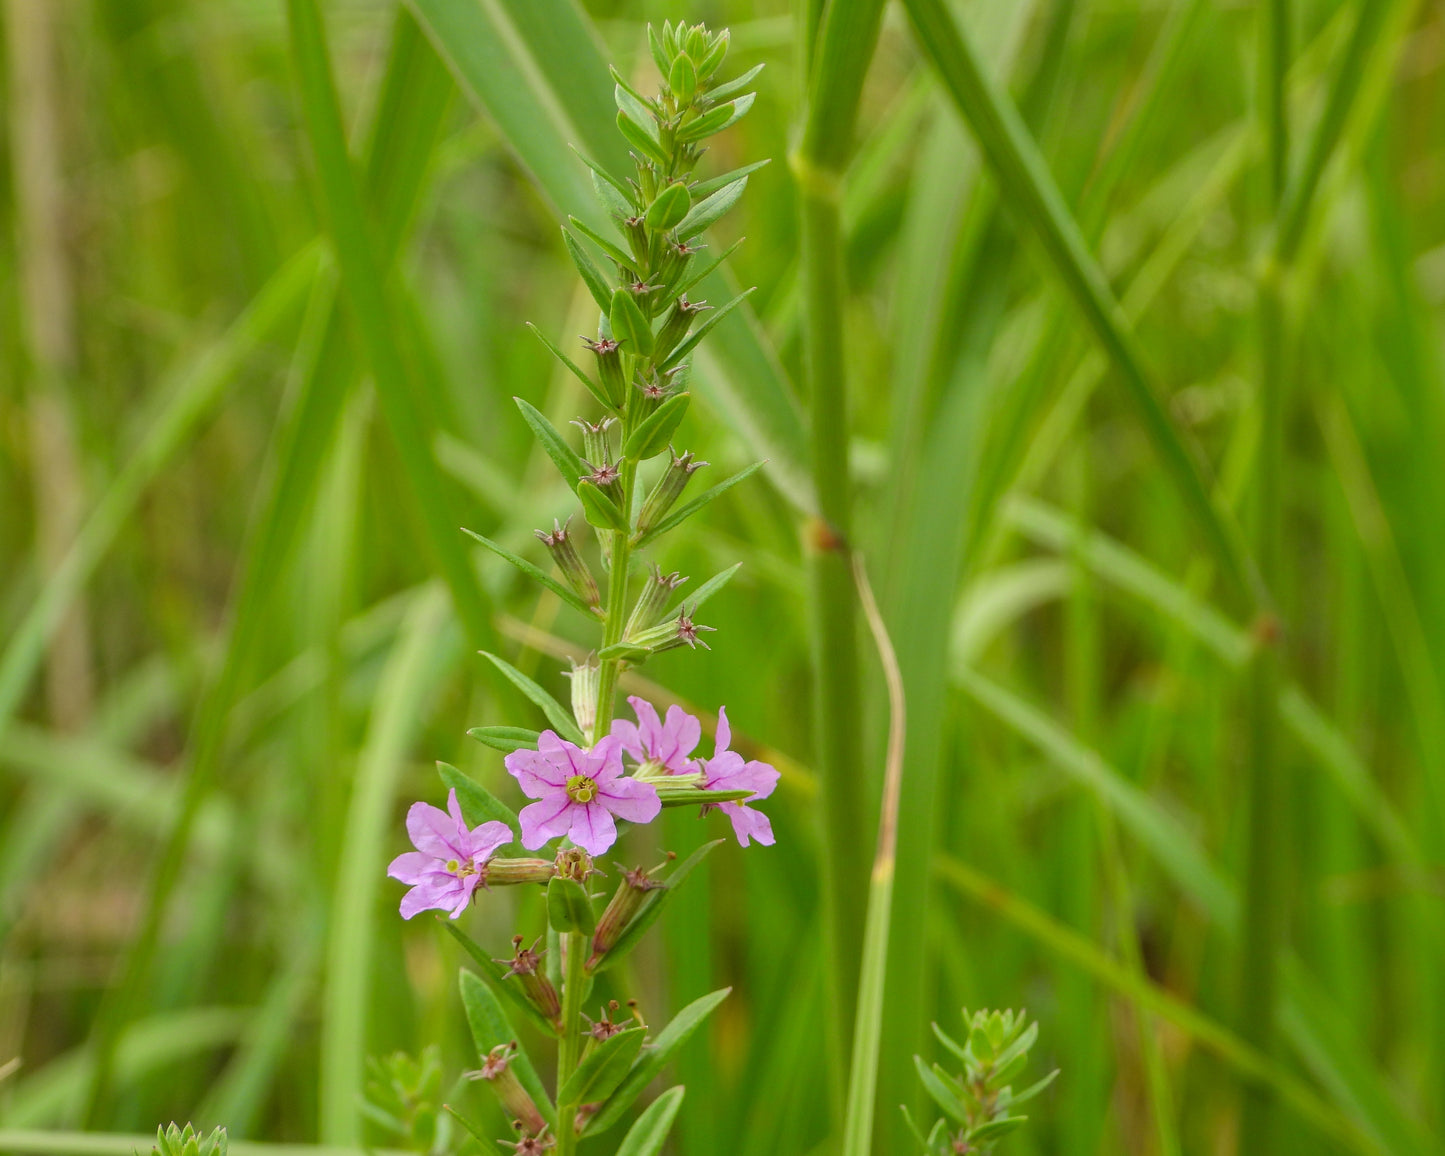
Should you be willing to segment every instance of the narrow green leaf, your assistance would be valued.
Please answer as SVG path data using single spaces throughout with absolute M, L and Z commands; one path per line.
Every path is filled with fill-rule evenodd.
M 656 1156 L 662 1150 L 685 1093 L 684 1087 L 676 1086 L 659 1096 L 639 1117 L 627 1134 L 622 1144 L 617 1151 L 616 1156 Z
M 484 1156 L 503 1156 L 502 1151 L 491 1138 L 486 1135 L 477 1124 L 448 1104 L 444 1104 L 442 1108 L 462 1125 L 478 1144 Z
M 626 532 L 631 529 L 628 519 L 614 501 L 589 480 L 584 479 L 577 487 L 577 495 L 582 504 L 586 520 L 596 528 Z
M 657 1077 L 669 1061 L 731 992 L 731 988 L 723 988 L 687 1004 L 638 1056 L 635 1063 L 615 1092 L 588 1125 L 587 1135 L 595 1135 L 607 1130 L 619 1122 L 625 1112 Z
M 622 269 L 631 271 L 636 269 L 637 263 L 635 258 L 575 216 L 568 216 L 570 224 L 600 248 L 606 256 Z
M 477 967 L 481 975 L 499 997 L 507 1001 L 514 1011 L 546 1035 L 554 1036 L 558 1033 L 556 1027 L 547 1021 L 527 999 L 515 977 L 509 979 L 507 968 L 493 959 L 450 919 L 440 914 L 436 920 L 462 948 Z
M 740 304 L 755 291 L 755 286 L 744 291 L 716 311 L 700 326 L 694 330 L 668 355 L 663 368 L 670 368 L 682 362 L 702 340 Z
M 556 1112 L 532 1063 L 492 988 L 473 972 L 462 968 L 459 974 L 460 990 L 466 1016 L 480 1060 L 484 1060 L 494 1047 L 516 1044 L 509 1066 L 546 1119 L 555 1126 Z
M 558 875 L 550 880 L 547 891 L 547 907 L 550 926 L 561 935 L 574 932 L 589 935 L 595 930 L 595 913 L 590 899 L 581 884 L 574 880 Z
M 633 292 L 625 288 L 618 288 L 613 292 L 608 306 L 609 318 L 615 339 L 622 343 L 625 352 L 645 357 L 652 352 L 654 342 L 651 324 L 639 305 Z
M 590 174 L 593 187 L 598 203 L 609 218 L 616 222 L 620 222 L 636 215 L 636 208 L 628 196 L 624 195 L 611 180 L 594 170 Z
M 970 1141 L 992 1142 L 1013 1131 L 1027 1122 L 1028 1116 L 1016 1116 L 989 1121 L 972 1129 L 969 1133 Z
M 727 98 L 747 87 L 766 67 L 765 63 L 760 63 L 733 79 L 715 87 L 708 89 L 707 95 L 710 100 L 719 100 Z
M 490 660 L 498 670 L 532 702 L 540 708 L 551 723 L 557 734 L 575 744 L 582 745 L 584 741 L 581 733 L 570 713 L 537 683 L 495 654 L 482 650 L 483 656 Z
M 665 168 L 670 164 L 670 158 L 646 129 L 633 121 L 626 113 L 619 111 L 616 120 L 618 128 L 628 142 L 640 151 L 645 159 Z
M 625 1079 L 643 1043 L 647 1031 L 640 1026 L 619 1032 L 598 1043 L 579 1065 L 559 1091 L 558 1103 L 568 1108 L 605 1101 Z
M 702 233 L 734 207 L 740 199 L 748 183 L 748 175 L 743 175 L 695 203 L 676 225 L 676 233 L 679 238 L 688 240 Z
M 693 183 L 688 189 L 694 201 L 699 201 L 742 178 L 746 177 L 772 163 L 770 157 L 760 160 L 708 179 Z
M 466 734 L 483 744 L 505 753 L 524 748 L 535 748 L 539 736 L 537 732 L 522 728 L 506 726 L 471 727 Z
M 519 835 L 520 829 L 517 814 L 469 776 L 452 765 L 438 761 L 437 768 L 443 783 L 447 788 L 456 790 L 459 804 L 468 825 L 474 827 L 486 821 L 501 821 L 511 829 L 515 836 Z M 536 733 L 521 731 L 517 728 L 474 728 L 479 730 L 490 729 L 516 730 L 521 734 L 531 734 L 535 746 Z
M 670 89 L 675 93 L 682 104 L 691 104 L 697 88 L 697 69 L 691 58 L 685 53 L 681 53 L 674 61 L 667 75 Z
M 647 532 L 639 537 L 633 545 L 640 547 L 650 542 L 659 536 L 668 532 L 696 513 L 723 493 L 756 472 L 765 463 L 755 462 L 672 511 Z
M 519 397 L 514 397 L 514 402 L 563 478 L 575 492 L 581 479 L 590 472 L 585 464 L 546 417 L 529 403 Z
M 596 974 L 606 970 L 618 962 L 639 943 L 644 934 L 660 916 L 664 906 L 678 887 L 703 859 L 724 841 L 714 840 L 701 846 L 670 873 L 663 888 L 653 891 L 621 936 L 592 971 Z
M 611 293 L 609 283 L 569 229 L 563 226 L 562 231 L 568 253 L 590 293 L 600 308 L 605 311 L 609 308 Z
M 722 131 L 738 121 L 748 112 L 755 100 L 757 93 L 748 93 L 727 104 L 717 106 L 693 120 L 682 125 L 676 135 L 679 141 L 690 142 L 700 140 Z
M 624 114 L 653 138 L 654 142 L 658 142 L 656 113 L 650 103 L 639 93 L 632 89 L 613 67 L 610 71 L 615 82 L 614 91 L 614 102 L 620 113 Z
M 690 392 L 681 392 L 665 399 L 652 414 L 639 424 L 624 444 L 623 452 L 626 457 L 638 460 L 648 460 L 667 449 L 676 430 L 687 410 L 691 399 Z
M 960 1123 L 966 1123 L 968 1116 L 967 1111 L 959 1095 L 950 1085 L 947 1079 L 937 1071 L 927 1065 L 920 1056 L 914 1055 L 914 1062 L 919 1078 L 928 1094 L 945 1113 Z
M 685 607 L 694 612 L 727 584 L 743 565 L 740 561 L 714 576 L 690 594 L 682 598 L 669 612 L 667 617 L 674 617 Z
M 578 596 L 573 590 L 530 562 L 508 551 L 490 539 L 469 529 L 463 528 L 463 532 L 558 596 L 562 600 L 584 614 L 592 616 L 598 613 L 598 608 L 590 605 Z
M 669 230 L 678 225 L 685 219 L 691 208 L 692 198 L 686 185 L 679 180 L 662 189 L 647 210 L 646 221 L 648 228 L 659 232 Z
M 1060 1073 L 1060 1069 L 1055 1069 L 1036 1082 L 1015 1095 L 1011 1099 L 1011 1104 L 1015 1105 L 1025 1103 L 1034 1098 L 1053 1083 Z
M 553 355 L 587 387 L 595 400 L 609 412 L 613 412 L 614 408 L 610 399 L 600 385 L 596 382 L 582 369 L 562 352 L 560 348 L 547 338 L 537 326 L 530 322 L 525 322 L 527 326 Z

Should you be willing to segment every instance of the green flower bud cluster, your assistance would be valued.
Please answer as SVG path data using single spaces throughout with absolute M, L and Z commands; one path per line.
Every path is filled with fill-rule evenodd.
M 966 1043 L 960 1044 L 933 1024 L 935 1034 L 944 1047 L 964 1064 L 962 1073 L 953 1076 L 937 1063 L 927 1066 L 919 1056 L 914 1061 L 925 1090 L 944 1113 L 925 1137 L 904 1108 L 905 1119 L 926 1156 L 944 1156 L 993 1152 L 998 1141 L 1027 1122 L 1028 1117 L 1013 1114 L 1013 1110 L 1044 1091 L 1058 1075 L 1057 1069 L 1022 1091 L 1013 1092 L 1012 1083 L 1028 1064 L 1028 1053 L 1038 1038 L 1038 1023 L 1028 1023 L 1025 1012 L 980 1010 L 971 1014 L 964 1008 L 963 1016 L 967 1030 Z
M 154 1156 L 227 1156 L 228 1146 L 227 1132 L 224 1128 L 217 1127 L 207 1136 L 194 1130 L 189 1122 L 182 1129 L 173 1121 L 167 1129 L 158 1127 L 156 1143 L 153 1149 Z

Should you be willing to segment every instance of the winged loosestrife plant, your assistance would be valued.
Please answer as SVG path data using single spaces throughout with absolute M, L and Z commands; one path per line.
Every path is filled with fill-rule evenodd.
M 933 1031 L 943 1046 L 963 1063 L 964 1071 L 955 1077 L 938 1064 L 926 1065 L 921 1057 L 914 1056 L 917 1071 L 926 1091 L 946 1116 L 937 1120 L 926 1137 L 913 1121 L 906 1107 L 902 1109 L 907 1123 L 926 1156 L 951 1156 L 955 1154 L 992 1153 L 998 1141 L 1027 1122 L 1028 1116 L 1013 1115 L 1011 1111 L 1044 1091 L 1058 1075 L 1058 1069 L 1020 1092 L 1014 1093 L 1011 1081 L 1026 1068 L 1029 1050 L 1037 1040 L 1038 1023 L 1029 1024 L 1024 1011 L 979 1011 L 970 1015 L 966 1008 L 962 1013 L 968 1033 L 962 1046 L 934 1024 Z
M 407 814 L 414 849 L 393 861 L 389 874 L 411 887 L 401 902 L 402 916 L 439 909 L 482 973 L 462 972 L 462 995 L 482 1064 L 470 1077 L 490 1087 L 519 1135 L 507 1144 L 517 1152 L 571 1154 L 580 1140 L 614 1126 L 726 991 L 690 1004 L 652 1043 L 634 1002 L 634 1023 L 614 1020 L 616 1000 L 583 1026 L 594 976 L 630 951 L 710 843 L 688 860 L 647 870 L 620 864 L 613 894 L 591 891 L 599 858 L 616 844 L 619 824 L 646 824 L 669 805 L 724 810 L 741 845 L 774 842 L 769 820 L 752 805 L 773 792 L 779 772 L 732 751 L 726 711 L 720 707 L 714 755 L 700 756 L 701 722 L 673 705 L 661 719 L 653 703 L 630 698 L 635 720 L 612 717 L 619 672 L 674 647 L 707 648 L 697 610 L 737 570 L 734 566 L 685 596 L 683 576 L 641 566 L 638 554 L 756 466 L 679 505 L 702 461 L 672 446 L 691 399 L 686 387 L 694 348 L 741 297 L 714 309 L 688 292 L 711 269 L 700 262 L 703 232 L 736 204 L 754 167 L 701 181 L 692 174 L 706 139 L 744 116 L 754 97 L 742 91 L 759 69 L 721 83 L 729 33 L 667 23 L 649 32 L 652 57 L 664 80 L 655 97 L 644 96 L 614 71 L 618 127 L 630 146 L 636 173 L 624 180 L 590 163 L 593 187 L 616 232 L 609 238 L 572 217 L 563 229 L 565 245 L 600 313 L 595 337 L 584 337 L 592 372 L 541 339 L 590 392 L 598 411 L 577 418 L 581 452 L 537 410 L 518 398 L 519 410 L 574 493 L 599 545 L 600 581 L 581 552 L 576 516 L 537 532 L 561 580 L 476 533 L 476 539 L 600 625 L 595 652 L 571 670 L 571 710 L 497 656 L 487 657 L 548 716 L 552 726 L 540 734 L 507 725 L 476 728 L 472 736 L 505 753 L 505 766 L 530 802 L 518 815 L 450 767 L 447 812 L 420 801 Z M 549 970 L 543 939 L 514 936 L 510 958 L 500 960 L 465 936 L 454 922 L 475 898 L 497 884 L 545 884 L 548 920 L 562 958 Z M 622 1148 L 634 1156 L 659 1152 L 683 1094 L 677 1087 L 650 1104 L 630 1130 Z M 517 1015 L 557 1040 L 556 1084 L 549 1097 L 511 1026 Z M 498 1144 L 478 1125 L 452 1112 L 489 1152 Z M 643 464 L 660 457 L 653 481 L 643 485 Z M 540 858 L 502 854 L 514 841 Z

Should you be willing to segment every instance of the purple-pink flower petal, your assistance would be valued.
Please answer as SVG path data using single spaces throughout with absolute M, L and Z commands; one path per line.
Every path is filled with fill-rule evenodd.
M 599 856 L 609 849 L 617 838 L 616 825 L 606 806 L 598 800 L 585 804 L 575 804 L 570 808 L 571 826 L 568 833 L 573 843 L 595 856 Z
M 598 800 L 610 811 L 618 817 L 636 824 L 645 824 L 656 818 L 661 811 L 661 802 L 655 787 L 651 783 L 631 778 L 617 778 L 599 788 Z
M 408 920 L 424 909 L 442 909 L 456 919 L 470 902 L 490 856 L 514 837 L 507 824 L 497 821 L 484 822 L 474 829 L 468 828 L 454 789 L 449 792 L 447 812 L 421 802 L 413 804 L 407 815 L 407 829 L 417 850 L 397 856 L 388 867 L 388 875 L 412 886 L 400 903 L 401 914 Z
M 563 789 L 560 793 L 548 796 L 524 808 L 519 815 L 522 832 L 522 842 L 525 849 L 536 850 L 543 846 L 548 840 L 566 835 L 571 824 L 570 811 L 575 805 Z
M 675 775 L 689 771 L 689 758 L 701 737 L 701 723 L 675 704 L 668 708 L 665 722 L 661 720 L 652 704 L 635 695 L 628 698 L 637 716 L 637 724 L 620 719 L 613 723 L 612 737 L 618 739 L 627 753 L 640 763 L 653 762 Z

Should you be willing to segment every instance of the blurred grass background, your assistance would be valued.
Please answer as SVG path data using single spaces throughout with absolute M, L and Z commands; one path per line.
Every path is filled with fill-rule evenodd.
M 708 607 L 714 653 L 670 652 L 639 673 L 704 712 L 724 702 L 750 748 L 782 766 L 773 849 L 722 848 L 691 881 L 631 977 L 656 1023 L 713 987 L 735 991 L 679 1064 L 689 1094 L 674 1147 L 687 1155 L 825 1151 L 831 1082 L 820 893 L 824 846 L 809 714 L 809 610 L 798 510 L 807 507 L 797 189 L 787 163 L 803 94 L 801 16 L 780 0 L 677 3 L 646 0 L 337 0 L 322 12 L 378 280 L 369 315 L 339 289 L 335 210 L 282 4 L 243 0 L 7 0 L 0 248 L 0 631 L 0 1061 L 23 1060 L 0 1084 L 1 1148 L 16 1128 L 140 1133 L 175 1116 L 265 1140 L 394 1143 L 361 1116 L 362 1056 L 441 1044 L 447 1081 L 475 1063 L 456 995 L 457 950 L 425 919 L 404 926 L 385 872 L 409 801 L 442 796 L 431 760 L 448 760 L 503 791 L 500 757 L 464 737 L 478 723 L 536 724 L 472 654 L 486 643 L 561 694 L 560 659 L 589 636 L 573 613 L 447 531 L 462 523 L 539 559 L 531 534 L 569 504 L 509 398 L 523 396 L 562 424 L 586 399 L 523 325 L 566 345 L 593 320 L 556 230 L 558 210 L 594 214 L 571 142 L 618 168 L 604 61 L 650 84 L 643 22 L 683 18 L 733 27 L 729 74 L 764 61 L 757 105 L 703 160 L 705 175 L 771 156 L 714 244 L 748 237 L 731 261 L 757 322 L 702 362 L 685 437 L 717 479 L 762 456 L 770 465 L 675 535 L 662 561 L 700 580 L 739 559 L 744 569 Z M 1248 522 L 1263 459 L 1280 482 L 1281 531 L 1272 588 L 1285 625 L 1269 886 L 1280 950 L 1279 1045 L 1267 1062 L 1242 1042 L 1239 909 L 1257 873 L 1247 848 L 1253 623 L 1220 575 L 1008 179 L 998 183 L 900 8 L 887 10 L 842 197 L 854 523 L 909 683 L 909 732 L 876 1150 L 903 1153 L 895 1105 L 918 1100 L 910 1056 L 937 1054 L 926 1023 L 956 1024 L 958 1006 L 1027 1006 L 1042 1023 L 1040 1055 L 1064 1074 L 1011 1145 L 1018 1153 L 1230 1152 L 1242 1083 L 1262 1076 L 1286 1104 L 1266 1151 L 1436 1152 L 1445 1122 L 1445 693 L 1445 388 L 1439 335 L 1445 296 L 1445 10 L 1397 0 L 1288 5 L 1287 141 L 1261 117 L 1257 5 L 1194 0 L 969 0 L 956 9 L 994 80 L 1010 95 L 1123 307 L 1162 403 L 1213 464 L 1217 500 Z M 535 900 L 498 894 L 466 917 L 500 956 L 513 929 L 543 926 Z M 881 678 L 865 662 L 865 798 L 876 807 L 886 724 Z M 1263 255 L 1279 252 L 1274 166 L 1307 198 L 1275 291 Z M 671 814 L 626 854 L 689 850 L 714 827 Z M 1261 364 L 1282 405 L 1279 441 L 1262 436 Z

